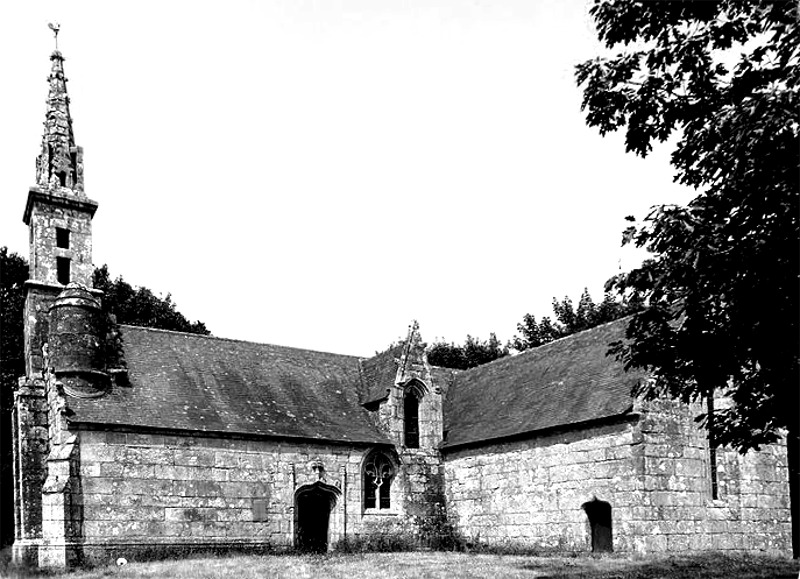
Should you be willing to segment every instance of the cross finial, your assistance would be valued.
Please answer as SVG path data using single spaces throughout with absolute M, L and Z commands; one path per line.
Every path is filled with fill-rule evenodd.
M 57 23 L 48 23 L 49 28 L 53 31 L 55 40 L 55 50 L 58 50 L 57 41 L 57 37 L 60 30 L 60 24 L 56 22 Z

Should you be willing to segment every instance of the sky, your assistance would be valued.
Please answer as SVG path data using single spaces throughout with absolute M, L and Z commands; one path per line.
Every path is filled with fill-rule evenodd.
M 604 136 L 585 124 L 574 65 L 603 53 L 583 0 L 269 0 L 96 2 L 67 0 L 28 2 L 18 0 L 0 5 L 0 244 L 27 257 L 27 235 L 22 216 L 40 145 L 53 37 L 46 23 L 58 21 L 76 141 L 84 149 L 85 193 L 100 204 L 93 223 L 94 264 L 108 264 L 112 275 L 172 298 L 186 318 L 203 321 L 216 336 L 370 357 L 405 335 L 412 320 L 418 320 L 424 340 L 463 341 L 467 335 L 510 339 L 525 314 L 552 315 L 551 298 L 568 296 L 576 303 L 585 287 L 600 302 L 605 280 L 638 264 L 644 253 L 620 245 L 625 215 L 643 218 L 654 204 L 687 202 L 695 192 L 674 184 L 667 143 L 644 159 L 625 152 L 623 134 Z

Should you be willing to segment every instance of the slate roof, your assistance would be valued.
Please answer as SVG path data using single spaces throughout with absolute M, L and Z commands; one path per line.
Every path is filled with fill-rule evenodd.
M 362 373 L 363 385 L 362 404 L 370 404 L 384 399 L 388 396 L 389 390 L 396 380 L 399 360 L 405 347 L 401 344 L 362 362 Z
M 632 410 L 631 388 L 643 375 L 624 371 L 622 365 L 606 354 L 610 343 L 623 338 L 629 318 L 618 320 L 485 365 L 456 374 L 454 384 L 450 387 L 444 408 L 445 438 L 442 449 L 525 434 L 551 428 L 622 415 Z
M 121 326 L 124 347 L 131 387 L 115 386 L 110 394 L 98 399 L 69 398 L 70 421 L 80 423 L 92 423 L 186 430 L 318 439 L 358 443 L 388 443 L 388 439 L 372 425 L 365 410 L 359 405 L 360 371 L 357 357 L 130 326 Z

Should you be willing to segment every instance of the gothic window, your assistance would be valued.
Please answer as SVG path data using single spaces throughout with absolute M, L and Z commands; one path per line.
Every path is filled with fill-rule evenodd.
M 70 283 L 70 259 L 63 257 L 56 257 L 57 267 L 57 280 L 59 284 L 66 285 Z
M 391 459 L 383 453 L 376 451 L 371 454 L 364 463 L 363 474 L 364 496 L 364 509 L 391 509 L 390 493 L 391 485 L 394 474 L 394 468 Z
M 404 398 L 404 430 L 405 446 L 408 448 L 419 448 L 419 400 L 415 391 L 410 389 L 406 391 Z
M 56 228 L 56 244 L 58 248 L 69 249 L 69 230 L 62 228 Z

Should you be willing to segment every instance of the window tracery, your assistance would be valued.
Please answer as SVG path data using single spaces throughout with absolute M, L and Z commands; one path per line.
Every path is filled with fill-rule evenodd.
M 364 493 L 364 509 L 391 509 L 391 504 L 390 493 L 392 480 L 394 476 L 394 467 L 390 458 L 381 452 L 373 452 L 367 459 L 364 464 L 363 471 Z

